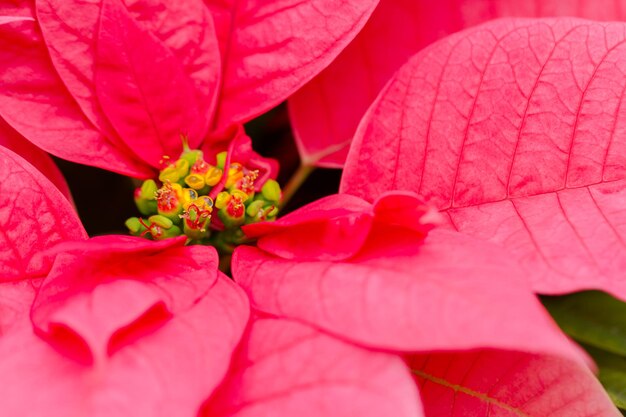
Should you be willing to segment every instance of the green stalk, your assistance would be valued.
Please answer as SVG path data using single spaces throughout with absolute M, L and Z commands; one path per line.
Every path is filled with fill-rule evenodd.
M 283 189 L 282 200 L 279 208 L 282 209 L 291 199 L 297 191 L 304 183 L 308 178 L 312 172 L 317 168 L 312 165 L 301 164 Z

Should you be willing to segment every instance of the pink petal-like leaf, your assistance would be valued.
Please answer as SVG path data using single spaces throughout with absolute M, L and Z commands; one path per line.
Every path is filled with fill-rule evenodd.
M 217 276 L 217 258 L 215 250 L 200 246 L 183 247 L 184 239 L 170 239 L 156 243 L 142 238 L 123 236 L 104 236 L 85 241 L 63 244 L 53 251 L 58 252 L 51 270 L 41 286 L 33 304 L 31 317 L 38 333 L 64 348 L 82 347 L 81 360 L 88 363 L 105 357 L 119 350 L 120 341 L 116 338 L 122 330 L 128 335 L 151 330 L 161 325 L 171 317 L 188 308 L 215 283 Z
M 122 347 L 112 355 L 92 366 L 82 364 L 63 354 L 30 332 L 14 333 L 0 340 L 0 353 L 3 359 L 0 363 L 0 415 L 64 417 L 71 416 L 108 417 L 155 416 L 195 416 L 204 401 L 220 383 L 227 371 L 232 353 L 242 334 L 248 319 L 248 305 L 244 295 L 233 282 L 221 274 L 205 295 L 198 289 L 196 302 L 188 308 L 177 311 L 172 318 L 159 328 L 136 339 Z M 77 293 L 76 297 L 97 300 L 94 310 L 88 312 L 93 317 L 105 322 L 106 304 L 122 302 L 114 297 L 98 300 L 98 291 L 87 291 L 86 295 Z
M 34 145 L 19 134 L 4 121 L 0 117 L 0 145 L 11 150 L 25 159 L 49 179 L 69 201 L 72 201 L 71 193 L 63 175 L 49 155 Z
M 265 1 L 205 0 L 213 14 L 222 51 L 223 61 L 222 91 L 219 101 L 216 125 L 222 127 L 234 122 L 245 121 L 277 105 L 328 65 L 352 39 L 364 25 L 377 4 L 377 0 L 346 1 L 326 0 L 288 0 L 269 2 Z
M 234 278 L 249 294 L 252 305 L 259 310 L 276 316 L 297 319 L 340 336 L 371 347 L 405 351 L 486 347 L 512 348 L 574 356 L 570 346 L 530 291 L 516 263 L 509 261 L 506 253 L 495 246 L 451 231 L 433 230 L 424 241 L 424 234 L 412 230 L 375 222 L 361 249 L 352 257 L 343 261 L 286 259 L 255 248 L 243 246 L 235 250 L 232 266 Z M 295 227 L 294 234 L 305 239 Z M 323 239 L 318 244 L 328 244 Z M 285 241 L 293 242 L 289 236 Z
M 299 209 L 276 221 L 252 224 L 242 227 L 247 237 L 258 238 L 257 246 L 264 251 L 286 259 L 309 260 L 342 260 L 350 258 L 360 251 L 368 238 L 375 223 L 387 226 L 406 226 L 424 235 L 433 227 L 427 223 L 435 216 L 426 216 L 431 210 L 419 199 L 412 195 L 395 194 L 383 195 L 373 206 L 359 198 L 345 194 L 326 197 Z
M 181 133 L 193 139 L 189 144 L 193 147 L 197 146 L 208 123 L 207 114 L 200 114 L 193 84 L 175 55 L 153 35 L 139 27 L 120 0 L 103 0 L 97 38 L 97 49 L 95 67 L 95 86 L 98 99 L 105 113 L 125 143 L 142 159 L 154 167 L 159 167 L 163 155 L 177 156 L 182 148 Z
M 13 152 L 0 146 L 0 221 L 0 282 L 16 281 L 45 276 L 51 265 L 50 257 L 42 253 L 57 243 L 72 239 L 76 240 L 85 238 L 86 234 L 71 204 L 44 175 Z
M 483 417 L 601 417 L 621 416 L 595 377 L 587 368 L 563 359 L 548 356 L 527 354 L 508 351 L 480 350 L 475 352 L 443 353 L 412 356 L 408 361 L 420 390 L 426 415 L 442 417 L 464 416 Z
M 270 253 L 286 259 L 309 260 L 339 260 L 349 258 L 359 251 L 370 232 L 373 221 L 371 206 L 361 199 L 348 195 L 343 196 L 331 196 L 317 201 L 274 222 L 268 222 L 249 225 L 244 227 L 244 231 L 248 237 L 259 238 L 258 247 Z
M 621 23 L 598 23 L 574 19 L 524 20 L 500 20 L 453 36 L 424 50 L 409 61 L 385 88 L 359 127 L 343 179 L 341 190 L 370 199 L 390 189 L 412 190 L 447 214 L 451 225 L 460 231 L 501 244 L 524 265 L 536 292 L 559 293 L 596 287 L 626 299 L 626 281 L 622 278 L 626 265 L 626 143 L 623 139 L 625 113 L 626 25 Z
M 394 72 L 412 55 L 435 40 L 465 28 L 496 18 L 508 16 L 530 17 L 555 16 L 575 16 L 601 20 L 624 20 L 626 8 L 626 0 L 544 0 L 538 1 L 516 0 L 495 0 L 487 1 L 463 0 L 445 1 L 381 0 L 380 4 L 362 31 L 330 66 L 290 98 L 289 109 L 300 152 L 305 163 L 331 167 L 341 167 L 347 155 L 350 142 L 365 111 Z
M 29 309 L 35 295 L 35 288 L 31 280 L 40 280 L 50 269 L 52 259 L 40 253 L 56 243 L 69 239 L 85 238 L 86 234 L 70 203 L 45 176 L 12 151 L 0 146 L 0 227 L 0 286 L 0 337 L 25 324 Z M 42 152 L 15 133 L 0 120 L 0 145 L 10 145 L 17 150 L 28 154 L 52 177 L 58 174 L 57 180 L 64 182 L 53 162 Z M 10 133 L 10 137 L 3 133 Z
M 183 0 L 175 2 L 149 1 L 125 1 L 128 11 L 138 25 L 163 43 L 152 47 L 167 50 L 166 55 L 174 56 L 194 87 L 191 101 L 180 108 L 180 112 L 196 111 L 201 117 L 195 121 L 196 129 L 183 125 L 178 128 L 191 134 L 191 143 L 196 145 L 207 128 L 216 97 L 220 70 L 220 55 L 212 19 L 208 10 L 201 0 Z M 109 136 L 117 136 L 110 126 L 96 97 L 94 81 L 97 68 L 95 61 L 97 53 L 98 22 L 104 2 L 100 0 L 78 1 L 40 0 L 37 4 L 37 14 L 54 64 L 62 79 L 89 119 Z M 150 84 L 159 85 L 158 81 L 152 79 Z M 154 61 L 143 65 L 158 65 Z M 150 51 L 133 51 L 140 54 Z
M 368 351 L 333 338 L 307 326 L 286 320 L 274 319 L 261 319 L 254 321 L 239 350 L 228 376 L 216 394 L 205 406 L 201 415 L 207 417 L 236 417 L 289 416 L 314 417 L 326 416 L 343 417 L 353 416 L 372 417 L 376 416 L 417 417 L 423 416 L 415 386 L 401 359 L 390 354 Z
M 203 126 L 202 134 L 206 131 L 213 115 L 218 94 L 221 72 L 221 56 L 212 16 L 202 0 L 180 0 L 175 2 L 164 0 L 137 0 L 133 1 L 129 0 L 125 2 L 129 11 L 141 26 L 148 30 L 161 40 L 172 52 L 183 66 L 185 72 L 193 81 L 197 98 L 196 102 L 201 115 L 207 125 Z M 198 138 L 190 138 L 192 142 Z
M 151 172 L 129 154 L 128 150 L 119 150 L 90 123 L 70 95 L 54 70 L 38 28 L 34 22 L 25 21 L 0 26 L 0 116 L 26 138 L 48 152 L 72 161 L 94 165 L 125 174 L 136 176 L 150 176 Z M 24 13 L 35 13 L 24 7 L 19 10 Z

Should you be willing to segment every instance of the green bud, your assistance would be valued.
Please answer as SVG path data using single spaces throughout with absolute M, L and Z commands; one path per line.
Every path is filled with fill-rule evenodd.
M 151 179 L 145 180 L 142 184 L 140 191 L 140 195 L 142 199 L 149 200 L 155 200 L 156 198 L 156 193 L 158 189 L 158 187 L 155 181 Z
M 200 150 L 186 150 L 181 154 L 180 158 L 184 159 L 184 160 L 188 161 L 189 165 L 189 166 L 193 166 L 198 159 L 202 159 L 203 157 L 203 152 Z
M 250 217 L 255 217 L 264 206 L 265 206 L 266 202 L 262 200 L 256 200 L 249 204 L 246 210 L 246 214 Z
M 269 204 L 263 200 L 256 200 L 248 206 L 248 208 L 246 212 L 248 216 L 246 218 L 246 224 L 248 224 L 266 221 L 271 221 L 275 220 L 275 217 L 278 212 L 278 208 L 274 204 Z
M 147 193 L 144 193 L 144 184 L 141 188 L 136 188 L 134 194 L 134 200 L 137 207 L 141 214 L 146 216 L 157 213 L 157 203 L 154 197 L 154 192 L 151 196 L 151 200 L 143 197 Z
M 156 240 L 160 240 L 173 237 L 181 236 L 183 233 L 179 227 L 177 226 L 172 226 L 172 227 L 168 229 L 164 229 L 163 233 L 160 237 L 155 237 Z
M 138 217 L 132 217 L 128 219 L 127 219 L 125 223 L 125 224 L 129 231 L 131 235 L 136 236 L 141 236 L 147 229 L 141 222 Z
M 167 182 L 184 184 L 184 178 L 188 175 L 190 168 L 190 163 L 185 159 L 178 159 L 174 164 L 170 164 L 160 172 L 159 176 L 159 180 L 163 183 Z
M 279 203 L 282 197 L 282 192 L 280 186 L 277 181 L 270 179 L 265 182 L 262 188 L 262 194 L 265 199 L 270 202 Z
M 164 216 L 160 215 L 154 215 L 149 217 L 150 227 L 150 232 L 153 238 L 157 240 L 178 236 L 182 234 L 181 229 L 177 226 L 173 224 L 172 220 Z
M 173 224 L 172 220 L 164 216 L 160 215 L 152 215 L 154 216 L 150 216 L 148 220 L 149 220 L 151 224 L 155 224 L 166 229 L 172 228 Z

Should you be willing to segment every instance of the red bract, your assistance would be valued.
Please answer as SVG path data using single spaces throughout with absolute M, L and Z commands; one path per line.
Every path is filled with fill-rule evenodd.
M 434 41 L 452 33 L 492 19 L 510 16 L 528 17 L 573 16 L 602 20 L 624 20 L 626 8 L 626 1 L 622 0 L 544 0 L 538 1 L 514 0 L 492 0 L 488 1 L 458 0 L 441 2 L 424 0 L 382 0 L 365 27 L 353 41 L 330 66 L 296 93 L 289 101 L 290 114 L 302 159 L 306 164 L 331 167 L 343 166 L 350 144 L 360 120 L 368 107 L 394 72 L 415 53 Z
M 165 154 L 176 158 L 182 149 L 180 134 L 188 135 L 191 148 L 199 147 L 208 134 L 248 120 L 279 103 L 327 65 L 363 26 L 376 4 L 376 0 L 339 4 L 329 0 L 288 1 L 276 4 L 202 1 L 158 2 L 109 0 L 72 1 L 44 0 L 35 3 L 24 1 L 20 7 L 4 5 L 0 9 L 0 15 L 37 16 L 37 22 L 13 22 L 1 26 L 0 47 L 2 61 L 0 115 L 19 132 L 45 150 L 64 158 L 140 177 L 149 177 Z
M 619 415 L 597 381 L 581 362 L 577 353 L 562 335 L 530 291 L 518 265 L 502 249 L 452 231 L 431 230 L 433 216 L 418 198 L 405 194 L 386 194 L 371 205 L 351 195 L 331 196 L 295 212 L 271 225 L 252 225 L 243 230 L 259 239 L 259 249 L 243 246 L 236 249 L 233 260 L 234 279 L 248 292 L 254 308 L 277 317 L 298 320 L 361 346 L 410 356 L 409 367 L 416 376 L 427 415 L 435 411 L 452 416 L 451 408 L 461 415 L 512 415 L 541 417 L 557 412 L 569 416 Z M 491 349 L 484 359 L 492 358 L 492 362 L 468 364 L 461 359 L 472 356 L 466 349 Z M 250 391 L 249 396 L 272 399 L 274 390 L 282 393 L 279 382 Z M 425 369 L 420 360 L 430 355 L 449 358 L 446 368 L 439 362 Z M 335 252 L 337 235 L 345 246 L 339 256 L 328 256 Z M 244 410 L 238 415 L 246 416 L 246 396 L 236 399 Z M 576 394 L 565 390 L 573 380 L 577 381 Z M 245 381 L 246 373 L 255 374 L 245 368 L 240 379 Z M 505 366 L 495 369 L 493 359 Z M 585 398 L 571 400 L 584 391 Z M 302 385 L 307 386 L 308 379 L 302 376 Z M 304 245 L 302 249 L 295 246 L 299 240 Z M 446 357 L 439 351 L 449 351 Z
M 556 20 L 500 20 L 456 35 L 434 45 L 412 58 L 390 82 L 368 112 L 357 133 L 342 183 L 342 191 L 368 198 L 391 189 L 411 190 L 423 196 L 445 213 L 451 226 L 465 233 L 501 244 L 524 266 L 536 292 L 559 293 L 595 288 L 626 298 L 623 276 L 626 260 L 624 219 L 626 195 L 626 163 L 622 130 L 624 118 L 624 73 L 626 69 L 625 25 L 621 23 L 604 24 L 572 19 Z
M 240 287 L 217 271 L 216 251 L 205 246 L 183 246 L 184 238 L 155 242 L 135 237 L 107 236 L 88 239 L 67 201 L 41 174 L 13 153 L 0 147 L 0 173 L 5 178 L 0 187 L 0 224 L 5 235 L 0 260 L 3 281 L 0 302 L 0 396 L 0 415 L 97 416 L 106 417 L 167 415 L 172 416 L 196 416 L 203 402 L 210 416 L 259 416 L 303 410 L 310 416 L 327 415 L 331 406 L 335 417 L 352 417 L 357 410 L 363 415 L 421 416 L 416 388 L 401 360 L 394 355 L 374 352 L 338 340 L 312 327 L 282 319 L 248 321 L 249 303 Z

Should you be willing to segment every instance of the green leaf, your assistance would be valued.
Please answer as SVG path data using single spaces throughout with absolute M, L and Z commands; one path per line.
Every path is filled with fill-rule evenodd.
M 542 301 L 553 317 L 564 331 L 573 338 L 587 345 L 621 356 L 626 357 L 626 303 L 616 299 L 605 293 L 597 291 L 587 291 L 556 297 L 542 297 Z
M 592 356 L 599 368 L 599 378 L 612 400 L 619 408 L 626 410 L 626 356 L 616 355 L 606 351 L 587 345 L 583 345 L 587 352 Z

